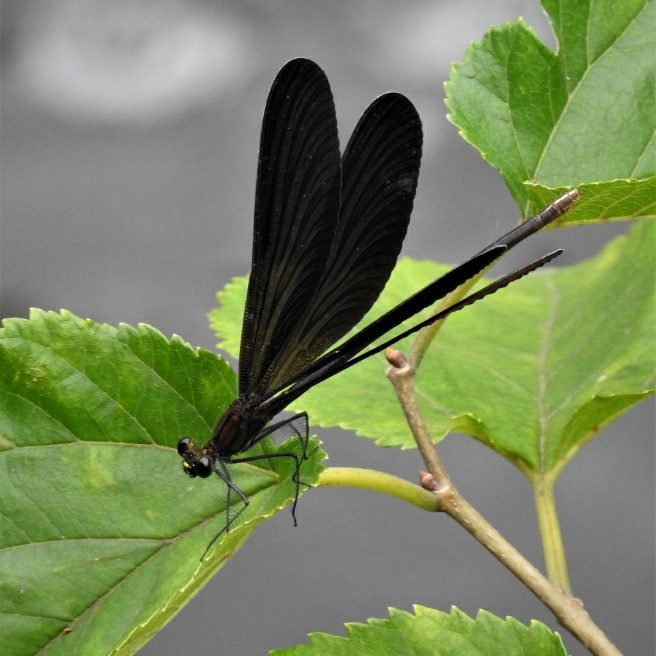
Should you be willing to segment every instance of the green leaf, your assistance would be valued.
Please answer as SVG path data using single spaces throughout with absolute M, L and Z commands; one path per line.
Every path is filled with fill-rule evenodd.
M 484 656 L 566 656 L 566 651 L 558 634 L 553 632 L 545 625 L 535 620 L 527 627 L 513 618 L 501 619 L 483 610 L 479 611 L 475 620 L 454 607 L 449 614 L 429 608 L 417 605 L 413 609 L 416 615 L 390 607 L 390 619 L 370 619 L 367 624 L 351 623 L 346 625 L 348 637 L 341 637 L 323 633 L 309 634 L 310 644 L 270 651 L 271 656 L 316 656 L 328 654 L 332 656 L 463 656 L 473 654 Z
M 571 226 L 586 224 L 628 220 L 637 218 L 650 219 L 656 218 L 656 176 L 640 180 L 615 180 L 607 182 L 584 184 L 578 185 L 581 196 L 571 210 L 567 212 L 556 224 Z M 554 198 L 568 191 L 570 187 L 548 187 L 533 183 L 526 183 L 529 214 L 534 214 L 551 202 Z
M 418 399 L 431 434 L 437 441 L 452 431 L 471 434 L 528 472 L 544 473 L 561 467 L 608 422 L 654 391 L 654 285 L 656 222 L 646 222 L 635 225 L 627 236 L 614 239 L 597 257 L 574 266 L 537 272 L 480 303 L 453 315 L 446 323 L 421 363 L 415 382 Z M 310 390 L 295 403 L 295 409 L 308 411 L 311 423 L 325 426 L 338 425 L 375 440 L 379 445 L 413 449 L 415 445 L 391 387 L 384 375 L 386 364 L 383 354 L 373 357 Z M 383 294 L 361 325 L 369 322 L 447 270 L 445 265 L 401 259 Z M 246 279 L 239 279 L 218 295 L 223 307 L 212 312 L 212 326 L 219 331 L 232 355 L 238 356 L 239 330 L 246 286 Z M 396 345 L 407 352 L 409 339 Z
M 611 220 L 654 216 L 656 157 L 656 112 L 653 79 L 653 36 L 656 31 L 656 4 L 647 0 L 629 0 L 619 4 L 610 0 L 565 3 L 554 0 L 542 0 L 559 44 L 557 53 L 552 52 L 522 20 L 489 30 L 480 43 L 471 44 L 462 62 L 454 64 L 446 88 L 449 117 L 465 140 L 478 149 L 485 160 L 499 170 L 525 217 L 535 213 L 561 190 L 578 186 L 585 200 L 564 217 L 564 222 Z M 589 211 L 592 205 L 602 210 L 597 217 Z
M 218 416 L 236 394 L 235 375 L 222 359 L 204 350 L 195 351 L 176 336 L 169 340 L 149 326 L 104 326 L 70 314 L 33 310 L 30 320 L 8 319 L 0 331 L 0 471 L 1 482 L 0 633 L 4 654 L 66 654 L 133 653 L 167 622 L 239 548 L 259 521 L 277 512 L 294 498 L 293 468 L 284 458 L 232 466 L 233 481 L 250 497 L 250 506 L 240 517 L 240 523 L 210 553 L 207 562 L 199 562 L 209 542 L 225 525 L 225 486 L 219 480 L 191 480 L 183 474 L 175 446 L 183 434 L 204 442 Z M 316 482 L 323 452 L 316 451 L 302 469 L 304 483 Z M 259 451 L 274 452 L 276 448 L 265 441 Z M 300 448 L 294 441 L 280 446 L 285 450 Z

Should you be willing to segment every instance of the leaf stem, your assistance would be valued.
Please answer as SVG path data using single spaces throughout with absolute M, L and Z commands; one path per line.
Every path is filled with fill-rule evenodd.
M 571 590 L 562 536 L 553 493 L 553 481 L 551 477 L 545 476 L 531 477 L 531 481 L 534 492 L 536 509 L 543 548 L 547 575 L 550 581 L 571 595 Z
M 431 324 L 423 328 L 418 331 L 409 348 L 408 353 L 408 362 L 413 370 L 417 369 L 426 351 L 445 322 L 447 317 Z M 437 314 L 455 304 L 464 298 L 470 290 L 483 275 L 487 269 L 468 280 L 446 296 L 434 307 L 432 314 Z
M 319 475 L 318 486 L 328 486 L 349 487 L 372 490 L 396 497 L 427 511 L 439 511 L 439 499 L 432 493 L 417 485 L 397 477 L 380 471 L 349 467 L 328 467 Z

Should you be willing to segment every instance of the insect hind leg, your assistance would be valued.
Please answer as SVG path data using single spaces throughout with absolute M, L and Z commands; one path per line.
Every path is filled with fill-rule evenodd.
M 280 453 L 269 454 L 265 454 L 234 459 L 229 460 L 232 463 L 239 463 L 250 462 L 275 458 L 290 458 L 294 461 L 295 469 L 292 479 L 296 486 L 294 501 L 291 510 L 294 526 L 297 526 L 297 522 L 295 513 L 300 492 L 300 488 L 301 482 L 299 476 L 301 461 L 298 454 L 291 452 L 278 452 Z
M 255 436 L 248 444 L 245 450 L 250 448 L 266 437 L 273 434 L 278 437 L 283 441 L 291 437 L 297 438 L 301 447 L 300 461 L 294 474 L 293 479 L 296 483 L 299 475 L 301 462 L 309 459 L 310 454 L 308 454 L 307 449 L 309 441 L 309 436 L 308 417 L 307 412 L 302 412 L 268 426 Z M 309 485 L 300 481 L 300 483 L 309 487 Z M 267 457 L 276 457 L 275 454 Z
M 307 412 L 301 412 L 291 417 L 272 424 L 268 426 L 255 436 L 253 440 L 248 444 L 245 450 L 252 447 L 266 437 L 275 433 L 281 437 L 283 441 L 290 437 L 296 437 L 301 445 L 301 460 L 307 460 L 309 456 L 307 453 L 307 448 L 309 441 L 308 417 Z
M 300 492 L 300 485 L 310 486 L 300 480 L 300 468 L 303 461 L 309 458 L 307 450 L 309 440 L 308 417 L 307 412 L 301 412 L 291 417 L 275 423 L 267 427 L 257 435 L 248 447 L 253 446 L 266 437 L 275 433 L 283 438 L 294 437 L 298 439 L 301 449 L 301 453 L 287 452 L 250 456 L 239 458 L 233 458 L 229 461 L 234 463 L 249 462 L 274 458 L 291 458 L 294 462 L 295 468 L 292 479 L 296 486 L 295 495 L 291 510 L 294 526 L 297 526 L 296 509 Z
M 307 412 L 302 412 L 293 416 L 280 426 L 281 431 L 287 426 L 290 428 L 288 432 L 293 436 L 297 437 L 301 446 L 301 457 L 298 463 L 292 480 L 297 484 L 297 491 L 296 498 L 294 503 L 293 510 L 295 509 L 298 498 L 298 485 L 304 485 L 309 488 L 311 486 L 299 479 L 301 461 L 308 460 L 311 454 L 306 453 L 309 441 L 309 436 L 308 417 Z M 293 520 L 296 522 L 295 515 Z

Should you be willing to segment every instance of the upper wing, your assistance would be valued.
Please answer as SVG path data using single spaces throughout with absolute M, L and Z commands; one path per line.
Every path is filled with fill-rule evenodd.
M 286 64 L 275 79 L 268 97 L 262 127 L 256 193 L 252 265 L 243 323 L 239 368 L 240 395 L 250 395 L 268 387 L 268 379 L 274 374 L 281 347 L 296 330 L 319 286 L 330 254 L 338 219 L 340 190 L 340 159 L 334 103 L 326 76 L 318 66 L 309 60 L 297 59 Z
M 286 385 L 295 374 L 318 357 L 360 321 L 381 293 L 395 265 L 408 226 L 418 179 L 422 141 L 421 121 L 409 99 L 397 93 L 389 93 L 380 97 L 366 110 L 355 129 L 342 158 L 342 191 L 339 218 L 329 259 L 321 282 L 302 320 L 279 351 L 275 370 L 269 380 L 269 394 Z

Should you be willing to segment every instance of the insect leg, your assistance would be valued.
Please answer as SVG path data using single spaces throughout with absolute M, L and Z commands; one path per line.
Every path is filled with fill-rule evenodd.
M 297 437 L 301 446 L 301 456 L 293 480 L 297 482 L 300 469 L 300 462 L 309 458 L 307 451 L 307 447 L 309 439 L 308 417 L 307 412 L 301 412 L 289 418 L 268 426 L 255 436 L 248 444 L 245 449 L 246 450 L 252 447 L 266 437 L 274 433 L 279 433 L 283 439 L 293 435 Z M 296 427 L 299 422 L 301 427 Z M 237 460 L 231 460 L 233 463 Z
M 295 464 L 295 471 L 292 479 L 296 485 L 295 496 L 291 511 L 293 519 L 294 526 L 297 526 L 297 522 L 295 513 L 300 491 L 300 480 L 298 474 L 299 474 L 301 461 L 299 458 L 298 454 L 291 452 L 281 452 L 283 453 L 265 454 L 240 458 L 232 459 L 228 462 L 235 463 L 239 463 L 250 462 L 274 458 L 292 458 Z
M 201 558 L 201 562 L 205 560 L 207 554 L 216 541 L 225 533 L 230 531 L 231 526 L 246 508 L 249 504 L 249 500 L 239 488 L 234 484 L 224 461 L 219 459 L 213 463 L 214 472 L 226 483 L 226 522 L 224 528 L 214 536 L 208 545 Z M 231 494 L 233 491 L 238 495 L 243 505 L 236 513 L 231 516 Z
M 275 423 L 267 427 L 255 436 L 247 445 L 245 450 L 249 449 L 266 437 L 282 429 L 288 429 L 283 433 L 287 436 L 291 435 L 298 438 L 301 448 L 301 455 L 289 452 L 256 455 L 217 461 L 217 465 L 221 466 L 221 471 L 215 466 L 215 471 L 226 483 L 228 487 L 228 500 L 227 507 L 230 508 L 230 493 L 232 489 L 240 495 L 245 505 L 232 519 L 228 518 L 225 531 L 228 531 L 231 524 L 244 509 L 248 501 L 241 491 L 231 481 L 225 463 L 239 463 L 250 462 L 275 458 L 293 458 L 295 469 L 292 479 L 296 486 L 294 501 L 291 509 L 294 526 L 296 526 L 297 522 L 295 513 L 300 493 L 300 484 L 310 486 L 301 481 L 299 475 L 302 461 L 308 460 L 307 447 L 309 440 L 308 417 L 307 412 L 302 412 L 289 418 Z M 297 427 L 299 419 L 302 425 Z

